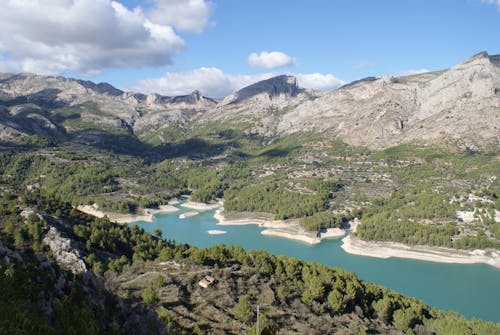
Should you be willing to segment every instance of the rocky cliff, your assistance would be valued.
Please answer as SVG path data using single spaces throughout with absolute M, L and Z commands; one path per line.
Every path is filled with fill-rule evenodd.
M 381 148 L 408 142 L 423 142 L 450 141 L 460 145 L 471 146 L 500 145 L 500 69 L 498 63 L 499 57 L 481 53 L 455 66 L 448 70 L 398 78 L 388 76 L 347 85 L 320 98 L 313 101 L 307 101 L 283 116 L 277 128 L 278 133 L 287 134 L 302 131 L 324 132 L 331 136 L 339 137 L 350 144 Z
M 200 126 L 215 122 L 232 123 L 244 128 L 249 133 L 253 133 L 271 137 L 277 135 L 276 128 L 282 115 L 287 113 L 306 101 L 313 100 L 324 94 L 322 92 L 305 89 L 298 86 L 296 78 L 291 76 L 282 75 L 255 83 L 236 92 L 223 99 L 215 108 L 195 119 L 195 123 L 200 124 Z
M 209 109 L 217 105 L 216 101 L 202 96 L 200 92 L 196 91 L 187 96 L 169 97 L 153 94 L 146 95 L 132 92 L 124 92 L 106 83 L 95 84 L 89 81 L 75 80 L 62 77 L 41 76 L 33 74 L 0 74 L 0 138 L 7 139 L 18 136 L 34 134 L 62 137 L 64 133 L 87 128 L 104 128 L 118 131 L 139 132 L 145 128 L 151 131 L 172 123 L 186 123 L 193 115 Z
M 198 91 L 186 96 L 168 97 L 155 94 L 146 95 L 118 90 L 110 85 L 57 77 L 48 77 L 29 74 L 0 74 L 0 139 L 10 139 L 28 134 L 38 134 L 66 138 L 68 133 L 89 128 L 99 128 L 132 133 L 143 139 L 159 138 L 164 143 L 161 131 L 174 125 L 185 130 L 202 128 L 215 123 L 234 125 L 249 134 L 256 134 L 271 138 L 301 132 L 316 132 L 328 137 L 336 137 L 350 144 L 378 148 L 390 147 L 402 143 L 430 143 L 441 142 L 473 149 L 500 144 L 500 55 L 491 56 L 483 52 L 447 70 L 397 78 L 389 76 L 359 80 L 326 94 L 321 92 L 300 88 L 293 76 L 279 76 L 253 84 L 234 93 L 219 102 L 205 97 Z

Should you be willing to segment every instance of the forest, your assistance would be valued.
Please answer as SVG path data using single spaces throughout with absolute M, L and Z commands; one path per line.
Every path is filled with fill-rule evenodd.
M 273 290 L 284 306 L 295 299 L 309 308 L 311 313 L 338 315 L 354 313 L 357 317 L 409 333 L 468 334 L 500 334 L 500 325 L 476 320 L 469 321 L 453 313 L 439 311 L 417 300 L 360 280 L 352 273 L 310 262 L 304 262 L 293 258 L 272 255 L 262 251 L 245 252 L 242 248 L 220 245 L 206 249 L 202 249 L 169 241 L 167 236 L 163 239 L 152 236 L 136 226 L 129 227 L 114 224 L 107 219 L 93 218 L 74 210 L 70 203 L 62 201 L 45 192 L 35 191 L 21 194 L 4 193 L 0 202 L 0 229 L 1 243 L 0 253 L 9 255 L 1 260 L 0 283 L 12 290 L 0 290 L 0 333 L 25 334 L 31 333 L 46 334 L 70 333 L 79 334 L 104 333 L 117 334 L 127 330 L 117 322 L 122 317 L 111 292 L 100 292 L 109 297 L 105 305 L 98 304 L 95 296 L 82 299 L 89 291 L 79 279 L 65 282 L 68 288 L 61 292 L 54 289 L 48 277 L 40 276 L 40 271 L 60 273 L 46 245 L 41 242 L 41 237 L 48 228 L 55 227 L 82 247 L 80 251 L 89 269 L 101 280 L 115 276 L 126 268 L 146 262 L 162 262 L 174 260 L 204 267 L 221 268 L 231 266 L 241 266 L 260 278 L 274 278 Z M 173 320 L 160 302 L 154 287 L 149 287 L 142 292 L 143 308 L 156 310 L 159 323 L 152 326 L 151 333 L 157 333 L 166 327 L 181 334 L 203 330 L 203 325 L 197 325 L 190 330 L 184 329 Z M 248 309 L 248 297 L 242 295 L 234 307 L 234 318 L 251 330 L 252 324 Z M 280 320 L 266 320 L 266 328 L 273 334 L 280 329 Z M 24 208 L 29 208 L 34 212 L 26 218 L 20 215 Z M 48 302 L 52 307 L 48 316 L 43 308 Z M 36 265 L 45 258 L 46 266 Z M 19 313 L 28 306 L 29 313 Z M 363 328 L 359 332 L 370 330 Z

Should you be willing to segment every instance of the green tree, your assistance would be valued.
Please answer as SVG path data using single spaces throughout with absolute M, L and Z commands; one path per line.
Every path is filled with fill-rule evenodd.
M 328 305 L 332 310 L 335 313 L 339 313 L 343 311 L 346 307 L 345 303 L 343 301 L 343 294 L 339 291 L 335 289 L 328 294 L 327 301 Z
M 306 280 L 304 282 L 305 288 L 302 294 L 302 301 L 307 305 L 311 306 L 314 300 L 320 300 L 323 296 L 325 288 L 320 278 L 316 276 L 311 276 Z
M 158 298 L 156 293 L 154 289 L 150 287 L 146 287 L 144 290 L 142 295 L 143 301 L 145 304 L 151 307 L 157 302 Z
M 164 286 L 166 281 L 165 280 L 164 276 L 160 274 L 158 274 L 155 281 L 156 281 L 156 286 L 160 288 Z
M 390 298 L 386 296 L 384 298 L 377 301 L 373 303 L 373 306 L 379 318 L 383 319 L 385 322 L 389 322 L 391 320 L 393 311 L 394 309 L 394 304 L 391 298 Z
M 162 230 L 158 228 L 157 227 L 154 231 L 154 235 L 158 236 L 156 237 L 162 238 Z
M 247 296 L 241 296 L 243 297 L 239 297 L 238 303 L 235 308 L 234 310 L 234 314 L 237 319 L 245 323 L 250 323 L 253 318 L 253 311 L 250 303 Z

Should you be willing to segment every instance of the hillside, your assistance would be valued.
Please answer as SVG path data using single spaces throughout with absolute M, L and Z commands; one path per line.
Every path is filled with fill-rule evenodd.
M 95 204 L 103 211 L 137 215 L 148 213 L 180 195 L 190 194 L 193 201 L 210 203 L 223 198 L 225 210 L 244 217 L 253 213 L 294 224 L 313 236 L 325 228 L 346 228 L 358 219 L 357 238 L 367 241 L 394 242 L 468 253 L 498 254 L 500 247 L 500 158 L 498 150 L 498 57 L 481 54 L 449 70 L 400 78 L 368 78 L 326 94 L 299 88 L 294 77 L 282 76 L 248 86 L 219 102 L 202 96 L 200 92 L 178 97 L 123 92 L 109 85 L 28 74 L 0 76 L 0 229 L 0 279 L 3 288 L 1 296 L 0 326 L 7 333 L 57 333 L 71 329 L 73 333 L 171 333 L 242 334 L 253 328 L 252 306 L 260 304 L 268 333 L 337 333 L 499 334 L 498 326 L 438 311 L 418 301 L 358 279 L 352 273 L 261 252 L 243 252 L 240 248 L 220 246 L 204 250 L 156 238 L 135 227 L 129 228 L 81 214 L 74 207 Z M 212 290 L 203 290 L 196 284 L 208 273 L 217 279 Z
M 402 143 L 435 143 L 445 141 L 467 147 L 491 145 L 498 147 L 500 130 L 500 68 L 496 57 L 481 53 L 447 70 L 436 72 L 398 78 L 388 76 L 368 81 L 361 81 L 341 88 L 319 99 L 303 104 L 284 116 L 278 127 L 278 132 L 290 133 L 308 130 L 325 132 L 354 145 L 361 145 L 373 148 L 384 148 Z
M 0 295 L 0 332 L 21 334 L 56 334 L 60 333 L 89 334 L 95 333 L 112 334 L 232 334 L 251 333 L 255 326 L 254 305 L 260 304 L 260 330 L 266 334 L 298 334 L 351 333 L 394 334 L 412 333 L 423 334 L 499 334 L 499 324 L 467 320 L 454 314 L 433 309 L 421 302 L 375 285 L 358 280 L 354 274 L 282 256 L 273 256 L 261 251 L 245 253 L 241 248 L 221 246 L 201 250 L 196 248 L 164 241 L 137 228 L 116 225 L 105 219 L 95 219 L 77 212 L 68 204 L 38 192 L 28 192 L 20 195 L 4 192 L 0 207 L 0 248 L 1 264 L 0 281 L 4 289 Z M 207 289 L 199 288 L 198 281 L 209 273 L 217 280 Z

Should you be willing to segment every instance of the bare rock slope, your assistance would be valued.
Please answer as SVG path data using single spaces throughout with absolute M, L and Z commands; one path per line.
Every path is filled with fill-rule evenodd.
M 91 82 L 60 77 L 43 76 L 27 73 L 23 74 L 0 74 L 0 138 L 7 139 L 17 136 L 38 134 L 61 137 L 65 131 L 70 131 L 76 125 L 140 132 L 144 134 L 172 123 L 185 124 L 194 115 L 214 107 L 218 103 L 211 99 L 204 97 L 197 91 L 185 96 L 169 97 L 153 94 L 146 95 L 138 93 L 121 91 L 106 83 L 95 84 Z M 57 125 L 68 120 L 73 122 L 66 122 L 62 128 Z
M 122 91 L 104 83 L 99 84 L 60 77 L 49 77 L 30 74 L 0 74 L 0 140 L 33 134 L 62 137 L 80 127 L 93 127 L 130 132 L 144 139 L 158 137 L 162 143 L 162 130 L 174 125 L 187 129 L 199 129 L 215 123 L 240 128 L 248 134 L 257 134 L 271 139 L 301 132 L 316 132 L 328 138 L 338 138 L 350 144 L 378 149 L 405 143 L 446 143 L 473 149 L 500 145 L 500 55 L 490 56 L 483 52 L 447 70 L 397 78 L 390 76 L 363 79 L 344 86 L 327 94 L 298 87 L 296 77 L 283 75 L 256 83 L 237 91 L 219 102 L 203 96 L 198 90 L 186 96 L 170 97 L 153 94 L 147 95 Z
M 283 116 L 277 128 L 278 133 L 287 134 L 303 131 L 319 131 L 342 139 L 350 144 L 381 148 L 409 142 L 428 142 L 450 141 L 467 146 L 500 145 L 500 77 L 499 56 L 490 56 L 486 53 L 481 53 L 448 70 L 398 78 L 388 76 L 354 83 L 345 86 L 313 101 L 307 101 Z
M 302 103 L 315 99 L 323 94 L 322 92 L 299 88 L 296 78 L 292 76 L 282 75 L 255 83 L 236 92 L 228 96 L 224 99 L 213 109 L 202 115 L 194 121 L 202 126 L 205 124 L 216 122 L 238 124 L 239 127 L 243 127 L 249 133 L 255 133 L 266 136 L 275 136 L 278 124 L 283 115 L 293 110 Z

